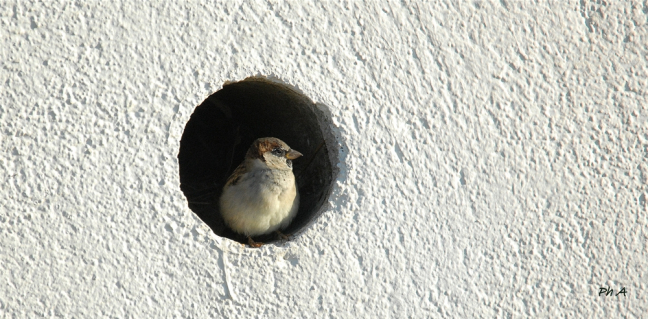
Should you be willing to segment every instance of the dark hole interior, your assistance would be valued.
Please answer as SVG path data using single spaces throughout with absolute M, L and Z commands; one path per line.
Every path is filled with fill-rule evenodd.
M 218 201 L 227 178 L 243 159 L 248 148 L 255 139 L 262 137 L 276 137 L 284 141 L 292 148 L 305 155 L 293 162 L 293 171 L 296 177 L 300 198 L 300 206 L 297 216 L 283 233 L 295 235 L 317 218 L 318 212 L 329 196 L 334 178 L 334 167 L 329 156 L 332 138 L 326 138 L 319 124 L 330 120 L 308 97 L 285 85 L 256 77 L 224 85 L 222 89 L 211 95 L 197 107 L 186 125 L 181 139 L 178 157 L 179 162 L 181 189 L 188 200 L 189 208 L 219 236 L 228 238 L 241 243 L 247 243 L 247 238 L 234 232 L 225 225 L 219 211 Z M 268 243 L 279 240 L 275 233 L 252 238 L 257 241 Z

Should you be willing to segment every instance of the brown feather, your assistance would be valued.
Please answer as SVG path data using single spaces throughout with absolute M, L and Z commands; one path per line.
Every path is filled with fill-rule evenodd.
M 255 140 L 248 150 L 246 154 L 246 159 L 254 159 L 258 159 L 264 162 L 266 161 L 264 154 L 269 151 L 272 151 L 274 148 L 279 147 L 285 150 L 290 150 L 290 148 L 287 144 L 280 140 L 276 138 L 272 137 L 262 138 Z M 228 179 L 225 185 L 236 185 L 240 180 L 246 170 L 247 172 L 246 160 L 244 160 L 232 173 Z
M 256 158 L 261 160 L 265 162 L 264 153 L 271 151 L 275 148 L 279 147 L 285 150 L 290 150 L 290 147 L 286 143 L 276 138 L 271 137 L 267 138 L 261 138 L 256 140 L 250 147 L 246 155 L 247 158 Z

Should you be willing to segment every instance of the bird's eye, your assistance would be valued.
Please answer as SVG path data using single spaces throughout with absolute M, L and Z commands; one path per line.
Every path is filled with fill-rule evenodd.
M 272 150 L 272 153 L 277 156 L 281 156 L 285 155 L 285 151 L 280 148 L 277 147 Z

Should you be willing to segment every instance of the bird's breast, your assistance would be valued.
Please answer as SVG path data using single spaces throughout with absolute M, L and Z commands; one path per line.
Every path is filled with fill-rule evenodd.
M 226 223 L 234 230 L 242 234 L 251 235 L 261 234 L 287 226 L 295 215 L 299 205 L 299 198 L 296 187 L 294 175 L 291 171 L 264 169 L 258 169 L 247 173 L 234 185 L 229 185 L 224 188 L 220 201 L 221 213 Z
M 291 171 L 285 171 L 266 169 L 257 169 L 245 174 L 237 184 L 226 186 L 223 192 L 223 198 L 238 210 L 255 211 L 261 213 L 271 213 L 275 211 L 282 211 L 291 206 L 297 194 L 294 175 Z

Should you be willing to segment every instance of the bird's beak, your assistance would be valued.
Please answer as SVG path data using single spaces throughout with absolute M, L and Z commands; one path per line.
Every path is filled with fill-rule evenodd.
M 292 150 L 292 149 L 286 153 L 285 157 L 291 160 L 295 159 L 302 156 L 303 154 L 295 150 Z

